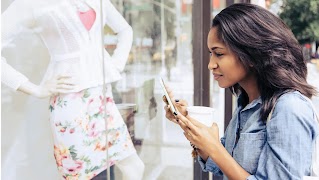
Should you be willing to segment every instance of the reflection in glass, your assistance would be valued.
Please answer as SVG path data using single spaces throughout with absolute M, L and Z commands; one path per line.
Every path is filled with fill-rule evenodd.
M 117 81 L 121 78 L 120 72 L 123 70 L 128 57 L 132 42 L 132 30 L 130 26 L 122 16 L 108 0 L 101 1 L 97 0 L 84 1 L 80 0 L 59 1 L 27 0 L 15 0 L 2 14 L 2 45 L 3 55 L 1 63 L 2 67 L 2 82 L 10 88 L 38 98 L 49 98 L 49 110 L 44 110 L 45 103 L 29 97 L 27 102 L 8 98 L 3 101 L 2 105 L 8 105 L 8 116 L 3 116 L 4 126 L 9 129 L 6 133 L 3 165 L 5 169 L 3 179 L 57 179 L 61 176 L 65 179 L 91 179 L 115 163 L 121 171 L 123 179 L 141 179 L 143 175 L 144 165 L 137 155 L 127 128 L 113 100 L 111 83 Z M 101 31 L 106 23 L 117 35 L 118 39 L 115 49 L 111 56 L 103 47 L 104 40 L 101 36 Z M 30 79 L 19 71 L 25 66 L 23 59 L 32 59 L 30 64 L 36 64 L 38 50 L 47 50 L 45 59 L 49 59 L 48 63 L 26 74 L 33 75 Z M 27 34 L 37 35 L 40 39 L 39 43 L 46 48 L 39 49 L 20 47 L 26 44 L 32 48 L 33 38 L 20 39 Z M 15 103 L 25 106 L 21 113 L 11 106 Z M 57 168 L 52 167 L 53 158 L 47 159 L 50 150 L 54 155 Z M 48 141 L 52 149 L 38 152 L 38 148 L 42 150 Z M 33 77 L 38 78 L 43 75 L 40 85 L 34 81 Z M 49 166 L 48 173 L 41 170 Z M 17 117 L 14 122 L 10 121 L 10 117 Z M 5 88 L 4 93 L 11 94 L 9 90 Z M 13 51 L 16 56 L 12 56 L 9 51 Z M 100 9 L 104 9 L 101 17 Z M 15 114 L 22 114 L 22 116 L 15 116 Z M 49 117 L 49 121 L 42 121 Z M 23 57 L 25 53 L 29 58 Z M 55 172 L 58 168 L 59 174 Z
M 87 180 L 105 169 L 105 150 L 109 147 L 110 164 L 122 158 L 117 153 L 126 148 L 127 152 L 123 154 L 130 155 L 136 149 L 138 156 L 134 155 L 127 159 L 128 165 L 117 163 L 117 167 L 110 169 L 111 179 L 120 179 L 124 177 L 121 171 L 127 174 L 141 174 L 145 163 L 144 179 L 165 179 L 169 177 L 177 179 L 192 179 L 193 173 L 191 147 L 178 126 L 166 120 L 163 110 L 162 91 L 156 79 L 160 74 L 175 93 L 176 97 L 187 100 L 192 105 L 193 93 L 192 36 L 191 18 L 192 0 L 124 0 L 114 1 L 102 0 L 105 5 L 105 18 L 104 37 L 100 38 L 101 27 L 98 0 L 18 0 L 14 1 L 4 0 L 2 5 L 2 58 L 2 80 L 12 88 L 2 85 L 2 172 L 2 179 L 41 179 L 56 180 L 61 176 L 58 170 L 68 178 L 78 178 L 84 174 L 88 175 Z M 33 82 L 36 90 L 44 86 L 47 81 L 61 74 L 67 76 L 57 80 L 65 92 L 59 92 L 52 90 L 46 94 L 52 98 L 39 99 L 34 96 L 28 96 L 23 93 L 12 91 L 26 82 Z M 122 123 L 110 123 L 109 142 L 105 144 L 106 135 L 103 115 L 105 111 L 104 103 L 108 103 L 106 109 L 116 113 L 109 117 L 108 122 L 117 117 L 124 120 L 126 126 Z M 102 98 L 102 72 L 101 53 L 104 48 L 106 76 L 106 98 Z M 114 148 L 118 142 L 111 138 L 120 136 L 127 143 L 122 144 L 124 148 Z M 129 26 L 133 27 L 133 39 L 124 32 L 129 31 Z M 12 73 L 18 76 L 20 81 L 13 80 Z M 86 15 L 95 20 L 86 20 Z M 104 179 L 106 175 L 104 170 L 101 175 Z M 18 75 L 12 68 L 24 75 Z M 74 142 L 72 136 L 78 136 Z M 93 155 L 97 150 L 101 153 Z M 99 47 L 102 43 L 106 47 Z M 86 147 L 79 148 L 79 144 Z
M 136 1 L 126 0 L 119 1 L 113 0 L 113 3 L 121 12 L 132 27 L 134 32 L 132 49 L 121 80 L 114 83 L 113 87 L 114 99 L 118 106 L 124 109 L 122 112 L 131 134 L 136 149 L 145 166 L 145 170 L 143 179 L 147 180 L 152 179 L 181 179 L 185 180 L 193 178 L 193 160 L 191 154 L 192 149 L 189 143 L 183 135 L 182 130 L 177 125 L 170 122 L 165 118 L 162 97 L 163 93 L 158 80 L 158 76 L 161 76 L 174 91 L 176 97 L 187 100 L 191 105 L 193 100 L 193 73 L 191 36 L 192 32 L 191 21 L 191 17 L 192 1 L 178 0 L 140 0 Z M 120 175 L 115 167 L 115 174 L 116 180 Z M 114 33 L 106 29 L 108 33 L 106 36 L 112 36 Z M 107 47 L 111 47 L 113 42 L 107 41 Z

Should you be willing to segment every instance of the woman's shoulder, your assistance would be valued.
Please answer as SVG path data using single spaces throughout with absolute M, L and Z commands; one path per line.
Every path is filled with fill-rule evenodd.
M 313 119 L 314 115 L 314 110 L 311 104 L 311 103 L 310 99 L 305 96 L 304 95 L 297 91 L 292 91 L 294 92 L 288 92 L 279 97 L 275 106 L 274 112 L 284 114 L 288 114 L 293 115 L 297 117 L 302 117 L 308 119 Z
M 276 105 L 279 106 L 283 106 L 283 105 L 287 107 L 294 108 L 301 106 L 308 106 L 310 109 L 311 105 L 309 98 L 300 93 L 301 92 L 295 91 L 291 91 L 293 92 L 289 92 L 285 93 L 278 98 Z
M 274 128 L 278 130 L 278 127 L 284 127 L 279 129 L 283 131 L 295 132 L 308 134 L 309 133 L 318 134 L 319 132 L 318 124 L 316 118 L 315 111 L 311 103 L 310 99 L 305 96 L 297 91 L 289 92 L 284 94 L 278 99 L 274 109 L 272 117 L 270 121 L 267 126 L 269 131 Z M 302 131 L 303 128 L 306 131 Z

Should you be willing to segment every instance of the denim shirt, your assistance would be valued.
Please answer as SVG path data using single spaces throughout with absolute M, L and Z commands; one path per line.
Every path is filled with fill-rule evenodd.
M 260 119 L 259 115 L 262 103 L 261 98 L 256 99 L 245 107 L 240 106 L 241 96 L 237 101 L 237 107 L 231 120 L 221 141 L 228 152 L 237 162 L 244 169 L 251 174 L 246 180 L 265 179 L 290 179 L 288 180 L 301 179 L 305 175 L 309 175 L 312 156 L 312 152 L 315 138 L 319 133 L 319 129 L 316 120 L 314 111 L 311 105 L 300 92 L 295 91 L 284 94 L 278 99 L 276 104 L 270 121 L 266 123 L 264 119 Z M 198 159 L 203 171 L 209 171 L 216 175 L 223 175 L 222 171 L 218 167 L 210 157 L 205 163 L 205 161 L 199 157 Z M 240 135 L 236 144 L 236 134 L 239 130 Z M 224 176 L 224 180 L 229 178 Z

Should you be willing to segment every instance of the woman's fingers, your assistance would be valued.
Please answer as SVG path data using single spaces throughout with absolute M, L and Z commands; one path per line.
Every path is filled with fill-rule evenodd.
M 192 120 L 189 116 L 188 118 L 179 113 L 178 113 L 176 117 L 178 118 L 179 122 L 179 124 L 181 127 L 186 133 L 197 134 L 197 127 L 195 126 L 194 125 L 191 121 Z
M 192 142 L 192 137 L 191 139 L 192 135 L 190 133 L 184 132 L 183 133 L 184 135 L 188 141 Z
M 175 123 L 179 124 L 175 115 L 173 115 L 169 108 L 170 108 L 170 106 L 168 102 L 167 98 L 170 98 L 172 102 L 173 105 L 177 111 L 181 113 L 181 114 L 186 116 L 187 114 L 186 108 L 187 106 L 187 102 L 184 100 L 179 100 L 174 98 L 174 95 L 172 91 L 169 87 L 165 85 L 165 87 L 169 96 L 170 97 L 166 97 L 164 94 L 162 98 L 163 102 L 165 102 L 166 106 L 164 108 L 166 112 L 166 118 L 170 120 Z
M 184 100 L 175 99 L 175 100 L 174 104 L 177 109 L 182 115 L 186 116 L 187 114 L 187 109 L 186 111 L 187 106 L 187 102 Z
M 164 109 L 166 112 L 166 118 L 170 119 L 174 117 L 174 116 L 171 112 L 169 106 L 170 105 L 166 105 L 165 107 L 164 105 Z
M 218 140 L 219 138 L 219 129 L 218 124 L 214 122 L 212 126 L 210 127 L 214 133 L 214 135 Z
M 195 119 L 188 115 L 184 116 L 189 119 L 188 120 L 195 126 L 198 127 L 207 127 L 202 123 L 200 121 L 200 119 Z
M 167 99 L 165 95 L 163 95 L 162 99 L 164 103 L 166 103 L 167 106 L 168 104 L 168 103 Z
M 165 114 L 166 118 L 175 123 L 178 124 L 176 117 L 173 115 L 169 108 L 169 105 L 165 105 L 167 106 L 164 106 L 164 108 L 166 112 L 166 114 L 165 112 L 166 116 Z
M 187 101 L 183 99 L 175 99 L 175 103 L 182 107 L 187 107 L 188 105 Z

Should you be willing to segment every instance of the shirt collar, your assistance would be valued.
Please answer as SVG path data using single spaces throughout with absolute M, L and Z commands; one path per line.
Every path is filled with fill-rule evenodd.
M 262 104 L 262 101 L 260 96 L 256 99 L 252 101 L 252 102 L 248 104 L 243 108 L 242 103 L 243 99 L 243 95 L 241 94 L 240 94 L 237 101 L 237 105 L 239 109 L 246 110 L 256 107 L 258 105 Z

